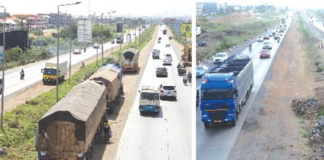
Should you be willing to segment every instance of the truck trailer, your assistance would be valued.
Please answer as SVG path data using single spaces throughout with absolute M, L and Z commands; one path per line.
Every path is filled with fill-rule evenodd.
M 134 72 L 136 73 L 138 69 L 139 52 L 137 49 L 134 48 L 130 48 L 128 49 L 124 52 L 122 53 L 121 58 L 121 65 L 123 72 Z
M 59 69 L 57 70 L 57 63 L 51 63 L 49 62 L 45 63 L 45 68 L 43 69 L 41 69 L 41 73 L 43 73 L 43 78 L 42 80 L 44 85 L 48 84 L 49 83 L 56 83 L 57 72 L 58 70 L 58 79 L 59 83 L 64 81 L 65 75 L 67 72 L 67 61 L 63 62 L 62 61 L 59 65 Z
M 105 87 L 93 81 L 88 81 L 88 80 L 76 86 L 61 100 L 53 106 L 50 110 L 45 113 L 39 121 L 35 137 L 36 149 L 38 153 L 38 160 L 49 159 L 62 159 L 66 160 L 79 159 L 90 159 L 92 152 L 93 140 L 99 126 L 105 117 L 106 99 L 107 91 Z
M 121 68 L 117 68 L 117 66 L 113 64 L 105 64 L 107 65 L 101 67 L 98 71 L 91 76 L 90 76 L 89 80 L 92 80 L 97 82 L 98 83 L 103 83 L 106 88 L 107 92 L 107 96 L 106 113 L 110 114 L 113 113 L 114 109 L 120 102 L 121 96 L 123 93 L 122 76 L 122 72 Z
M 205 128 L 209 128 L 211 123 L 218 123 L 229 122 L 232 126 L 236 126 L 236 122 L 239 113 L 242 109 L 248 99 L 254 84 L 253 75 L 253 65 L 252 61 L 249 57 L 239 58 L 233 57 L 219 66 L 209 73 L 205 75 L 205 81 L 201 84 L 200 89 L 200 108 Z

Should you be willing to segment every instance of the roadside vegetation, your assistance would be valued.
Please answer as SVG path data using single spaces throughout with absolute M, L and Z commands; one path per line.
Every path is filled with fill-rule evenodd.
M 174 26 L 167 24 L 168 28 L 170 29 L 173 34 L 173 37 L 172 38 L 176 40 L 179 44 L 184 45 L 191 43 L 191 41 L 188 41 L 187 38 L 180 34 L 179 35 L 177 31 L 175 31 Z
M 279 23 L 277 17 L 283 14 L 282 12 L 268 11 L 267 12 L 255 13 L 253 15 L 243 12 L 239 13 L 235 13 L 231 15 L 222 15 L 218 14 L 216 19 L 214 16 L 210 20 L 205 17 L 197 17 L 197 26 L 201 28 L 201 34 L 197 38 L 197 42 L 201 41 L 207 43 L 207 47 L 197 47 L 197 60 L 201 61 L 205 59 L 218 52 L 222 52 L 240 45 L 243 41 L 245 43 L 253 39 L 258 35 L 265 32 L 265 29 L 269 29 Z
M 7 159 L 36 159 L 37 155 L 35 148 L 35 131 L 38 125 L 38 121 L 56 102 L 56 90 L 54 87 L 53 89 L 32 99 L 29 100 L 24 104 L 19 105 L 9 112 L 4 115 L 4 126 L 0 133 L 0 147 L 5 147 L 8 153 Z M 76 73 L 71 76 L 71 82 L 66 81 L 59 85 L 59 99 L 61 99 L 75 86 L 85 80 L 98 70 L 98 68 L 102 65 L 100 60 L 98 66 L 96 61 L 81 68 Z M 132 46 L 140 50 L 144 48 L 146 44 L 150 41 L 156 29 L 156 26 L 152 26 L 145 31 L 146 37 L 142 40 L 140 44 L 138 43 L 139 39 L 137 36 L 137 46 L 134 41 L 131 44 L 121 48 L 121 50 L 117 50 L 113 53 L 114 57 L 118 58 L 120 53 L 125 50 Z M 110 57 L 106 57 L 104 62 L 109 63 L 118 63 L 118 60 Z

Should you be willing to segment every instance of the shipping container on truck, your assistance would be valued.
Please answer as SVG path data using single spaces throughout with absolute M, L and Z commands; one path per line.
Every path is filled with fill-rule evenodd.
M 200 89 L 200 108 L 205 128 L 209 128 L 211 123 L 218 123 L 229 122 L 232 126 L 236 126 L 236 120 L 238 119 L 238 115 L 241 110 L 246 103 L 249 97 L 254 84 L 253 75 L 253 62 L 249 57 L 245 57 L 237 56 L 229 59 L 209 73 L 205 75 L 205 81 L 201 84 Z

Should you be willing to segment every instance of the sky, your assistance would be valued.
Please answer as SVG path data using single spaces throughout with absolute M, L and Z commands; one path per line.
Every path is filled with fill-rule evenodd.
M 196 0 L 196 2 L 211 2 L 222 3 L 226 2 L 229 4 L 236 4 L 247 5 L 262 4 L 266 3 L 270 5 L 280 6 L 285 7 L 283 6 L 288 6 L 288 8 L 303 9 L 307 8 L 312 9 L 316 9 L 320 8 L 324 9 L 324 1 L 320 0 Z
M 188 0 L 165 0 L 161 1 L 151 0 L 74 0 L 10 0 L 0 0 L 0 6 L 6 6 L 6 12 L 9 12 L 10 14 L 21 13 L 52 13 L 50 12 L 58 13 L 58 5 L 71 3 L 78 2 L 82 3 L 78 5 L 67 6 L 63 6 L 59 7 L 60 12 L 66 13 L 74 15 L 87 15 L 92 14 L 100 15 L 103 13 L 108 16 L 107 12 L 116 11 L 112 16 L 126 16 L 133 17 L 146 16 L 155 17 L 159 16 L 163 17 L 184 16 L 192 16 L 194 3 L 188 3 Z M 3 12 L 3 8 L 0 8 L 0 12 Z

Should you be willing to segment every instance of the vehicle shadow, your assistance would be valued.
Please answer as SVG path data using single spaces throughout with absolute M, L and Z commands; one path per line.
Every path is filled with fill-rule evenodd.
M 112 113 L 108 113 L 107 112 L 106 117 L 108 121 L 110 120 L 115 121 L 117 118 L 121 109 L 121 108 L 123 105 L 125 101 L 125 97 L 123 96 L 121 96 L 120 100 L 119 105 L 117 105 L 114 109 Z
M 137 72 L 127 71 L 123 71 L 124 76 L 138 76 L 136 75 L 140 74 L 141 69 L 140 66 L 137 70 Z
M 210 123 L 210 125 L 208 129 L 206 130 L 217 130 L 230 129 L 234 127 L 232 126 L 230 126 L 232 125 L 228 122 L 229 123 Z
M 174 97 L 170 98 L 172 97 L 168 98 L 160 98 L 161 101 L 170 101 L 177 102 L 179 100 L 177 99 L 172 98 Z
M 152 112 L 144 112 L 140 115 L 143 117 L 152 118 L 163 118 L 163 110 L 161 106 L 159 113 L 158 111 L 158 113 Z

